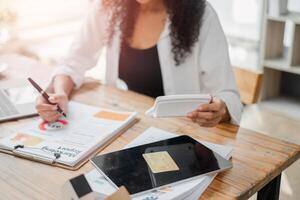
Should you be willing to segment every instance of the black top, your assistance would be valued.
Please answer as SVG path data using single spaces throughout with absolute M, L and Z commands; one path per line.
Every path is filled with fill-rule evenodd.
M 152 47 L 148 49 L 136 49 L 131 47 L 127 44 L 124 44 L 120 54 L 119 67 L 119 78 L 124 81 L 127 85 L 129 90 L 144 94 L 155 98 L 158 96 L 164 95 L 163 85 L 160 64 L 158 55 L 157 46 Z

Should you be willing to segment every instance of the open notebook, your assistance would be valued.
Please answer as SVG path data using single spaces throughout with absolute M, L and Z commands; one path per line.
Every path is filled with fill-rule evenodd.
M 6 152 L 15 154 L 15 155 L 38 161 L 49 164 L 58 164 L 58 166 L 77 169 L 81 163 L 86 160 L 108 144 L 128 127 L 136 121 L 136 112 L 121 112 L 104 109 L 90 106 L 70 101 L 68 117 L 65 119 L 62 118 L 55 123 L 50 124 L 39 120 L 32 122 L 22 127 L 15 133 L 0 140 L 0 148 Z

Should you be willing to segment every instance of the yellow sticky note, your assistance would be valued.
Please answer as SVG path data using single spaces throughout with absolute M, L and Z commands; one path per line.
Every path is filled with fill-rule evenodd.
M 125 121 L 129 116 L 129 114 L 118 113 L 114 112 L 106 111 L 101 111 L 97 113 L 94 116 L 94 117 L 99 118 L 111 120 L 120 121 Z
M 172 158 L 167 151 L 161 151 L 163 152 L 159 152 L 149 153 L 143 154 L 143 157 L 146 161 L 148 165 L 153 173 L 158 173 L 171 171 L 175 171 L 179 170 L 178 166 Z
M 11 140 L 11 141 L 20 143 L 26 146 L 35 146 L 42 142 L 43 140 L 42 138 L 30 135 L 19 133 L 15 135 Z

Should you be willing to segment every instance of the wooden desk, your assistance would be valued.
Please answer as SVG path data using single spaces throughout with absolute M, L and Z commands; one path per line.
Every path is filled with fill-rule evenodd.
M 278 198 L 280 182 L 280 174 L 284 170 L 299 158 L 300 154 L 300 146 L 286 142 L 252 131 L 227 124 L 221 125 L 216 128 L 202 128 L 186 119 L 153 119 L 145 117 L 143 114 L 153 103 L 153 99 L 133 92 L 122 91 L 109 87 L 100 85 L 94 82 L 86 84 L 72 96 L 73 100 L 96 106 L 123 110 L 138 111 L 141 120 L 129 130 L 127 131 L 102 152 L 107 152 L 122 148 L 149 127 L 154 126 L 169 131 L 177 133 L 183 133 L 198 139 L 221 144 L 234 146 L 234 150 L 232 159 L 233 165 L 232 169 L 223 173 L 219 174 L 200 199 L 246 199 L 259 191 L 259 200 L 265 195 L 265 199 L 269 200 Z M 4 154 L 0 154 L 0 188 L 1 192 L 0 199 L 11 200 L 21 199 L 24 200 L 39 200 L 43 199 L 52 200 L 60 199 L 61 187 L 66 180 L 79 174 L 89 171 L 92 167 L 90 162 L 77 171 L 69 171 L 30 161 Z M 19 80 L 23 77 L 26 78 L 28 74 L 32 73 L 35 78 L 41 78 L 46 75 L 47 67 L 36 63 L 26 59 L 14 56 L 1 56 L 0 61 L 7 61 L 10 65 L 10 69 L 4 79 L 0 77 L 0 85 L 3 86 L 15 77 Z M 10 132 L 13 132 L 20 124 L 33 120 L 31 119 L 17 121 L 6 123 L 0 125 L 0 137 Z M 33 66 L 40 68 L 33 70 Z M 15 66 L 14 63 L 20 63 Z

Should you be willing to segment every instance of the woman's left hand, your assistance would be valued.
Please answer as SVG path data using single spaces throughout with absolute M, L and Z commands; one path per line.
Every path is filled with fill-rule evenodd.
M 226 105 L 222 100 L 215 98 L 214 98 L 212 102 L 208 104 L 204 104 L 198 107 L 197 110 L 191 112 L 187 114 L 188 119 L 189 118 L 193 120 L 192 121 L 197 123 L 201 126 L 208 127 L 213 127 L 217 125 L 221 122 L 229 121 L 230 120 L 230 116 Z

